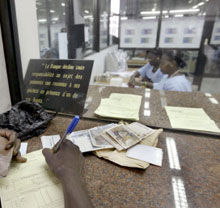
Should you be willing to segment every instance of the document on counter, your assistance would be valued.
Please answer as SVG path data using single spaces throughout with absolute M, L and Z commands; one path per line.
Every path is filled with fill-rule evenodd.
M 20 150 L 19 150 L 22 156 L 26 154 L 27 152 L 28 143 L 24 142 L 22 142 L 20 146 Z
M 210 119 L 210 118 L 202 108 L 192 108 L 176 107 L 166 106 L 165 108 L 171 124 L 172 128 L 184 129 L 197 130 L 203 131 L 210 132 L 220 133 L 220 129 L 217 126 L 214 121 Z
M 139 112 L 141 104 L 142 96 L 127 94 L 112 93 L 109 98 L 101 99 L 101 102 L 98 108 L 96 109 L 95 114 L 96 114 L 103 117 L 107 117 L 114 118 L 131 120 L 135 120 L 135 121 L 139 120 Z
M 66 138 L 71 141 L 73 144 L 77 145 L 82 153 L 94 151 L 104 149 L 114 148 L 111 146 L 113 145 L 109 146 L 109 145 L 105 147 L 98 147 L 93 145 L 91 139 L 91 134 L 90 136 L 89 130 L 80 130 L 82 131 L 73 132 Z
M 48 167 L 42 154 L 42 150 L 41 150 L 26 154 L 27 162 L 25 163 L 12 163 L 8 173 L 8 176 L 4 178 L 0 178 L 0 193 L 2 205 L 3 208 L 38 208 L 42 207 L 53 208 L 64 208 L 64 201 L 62 187 L 59 181 L 50 171 Z
M 129 149 L 128 150 L 126 154 L 127 157 L 143 161 L 147 162 L 154 165 L 161 166 L 162 166 L 163 153 L 162 149 L 150 146 L 142 145 L 139 144 Z
M 52 135 L 50 136 L 42 136 L 41 139 L 42 147 L 45 148 L 53 148 L 56 143 L 60 140 L 60 135 Z

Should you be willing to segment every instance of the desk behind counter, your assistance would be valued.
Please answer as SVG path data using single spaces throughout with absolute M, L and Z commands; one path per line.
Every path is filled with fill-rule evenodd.
M 90 198 L 94 207 L 98 208 L 104 207 L 108 208 L 115 207 L 127 207 L 131 208 L 138 207 L 152 207 L 156 208 L 167 207 L 220 207 L 220 187 L 219 183 L 220 173 L 220 140 L 214 139 L 210 139 L 211 137 L 188 134 L 180 133 L 173 133 L 166 131 L 160 135 L 159 140 L 158 147 L 163 149 L 163 164 L 161 168 L 152 165 L 146 170 L 133 169 L 121 167 L 103 159 L 99 159 L 91 153 L 85 155 L 85 163 L 83 172 Z M 71 120 L 71 118 L 57 116 L 49 125 L 44 135 L 62 134 Z M 105 124 L 103 121 L 93 121 L 86 119 L 81 119 L 76 130 L 82 130 Z M 39 136 L 27 141 L 29 142 L 28 152 L 42 148 Z
M 139 115 L 140 117 L 139 122 L 152 127 L 163 128 L 168 129 L 172 129 L 168 116 L 164 107 L 167 106 L 190 107 L 193 108 L 203 108 L 212 120 L 214 120 L 218 127 L 220 128 L 220 104 L 213 104 L 210 100 L 208 96 L 201 92 L 191 92 L 193 93 L 167 91 L 147 90 L 143 88 L 129 88 L 101 86 L 96 86 L 94 85 L 89 87 L 85 109 L 83 116 L 84 118 L 104 120 L 107 121 L 118 121 L 114 119 L 100 117 L 94 114 L 94 112 L 99 105 L 102 98 L 108 98 L 111 93 L 123 93 L 139 95 L 143 97 Z M 218 102 L 220 102 L 220 95 L 211 95 Z M 186 130 L 188 129 L 180 131 L 198 132 L 200 131 Z M 214 135 L 220 135 L 217 133 L 207 133 Z M 203 131 L 199 133 L 204 133 Z

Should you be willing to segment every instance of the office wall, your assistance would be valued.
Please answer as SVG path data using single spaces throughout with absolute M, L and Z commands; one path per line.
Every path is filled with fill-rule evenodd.
M 39 42 L 38 33 L 38 25 L 36 11 L 36 0 L 15 0 L 16 11 L 19 40 L 21 56 L 22 65 L 23 71 L 23 75 L 25 76 L 28 64 L 30 59 L 35 58 L 40 58 Z
M 11 105 L 11 103 L 9 91 L 8 80 L 6 71 L 5 58 L 3 49 L 3 45 L 1 31 L 1 24 L 0 27 L 0 93 L 1 97 L 0 106 L 0 113 L 2 113 L 10 109 Z
M 104 73 L 105 67 L 105 58 L 107 54 L 113 52 L 113 51 L 118 49 L 118 45 L 113 45 L 115 46 L 112 46 L 100 51 L 100 52 L 93 54 L 84 58 L 86 60 L 94 60 L 94 63 L 91 77 L 90 82 L 91 85 L 94 81 L 94 77 L 97 75 L 100 75 Z

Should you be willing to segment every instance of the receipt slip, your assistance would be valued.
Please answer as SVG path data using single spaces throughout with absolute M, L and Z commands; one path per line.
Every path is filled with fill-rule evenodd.
M 145 145 L 137 145 L 127 150 L 126 156 L 130 158 L 136 159 L 139 160 L 150 163 L 151 164 L 158 166 L 162 166 L 163 153 L 162 149 Z

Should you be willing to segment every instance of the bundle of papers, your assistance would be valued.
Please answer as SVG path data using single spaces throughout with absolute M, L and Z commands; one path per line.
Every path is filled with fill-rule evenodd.
M 101 102 L 98 108 L 96 109 L 95 114 L 104 117 L 114 118 L 121 119 L 132 120 L 136 121 L 139 120 L 139 112 L 141 104 L 142 96 L 128 94 L 124 94 L 112 93 L 109 98 L 101 99 Z
M 154 130 L 136 122 L 133 123 L 128 125 L 118 125 L 113 123 L 108 125 L 100 126 L 87 130 L 80 131 L 76 132 L 73 132 L 68 139 L 70 140 L 76 145 L 80 148 L 81 152 L 87 152 L 99 150 L 104 149 L 108 149 L 115 148 L 119 151 L 130 148 L 132 146 L 133 146 L 138 143 L 144 138 L 154 133 Z
M 169 118 L 172 128 L 185 129 L 196 130 L 210 132 L 220 133 L 220 129 L 217 126 L 214 121 L 210 119 L 210 118 L 202 108 L 190 108 L 176 107 L 166 106 L 165 108 Z
M 162 161 L 163 153 L 161 149 L 153 147 L 151 146 L 156 146 L 158 139 L 158 137 L 162 130 L 154 130 L 137 122 L 135 122 L 128 125 L 119 125 L 114 123 L 106 125 L 100 126 L 86 130 L 79 131 L 71 133 L 67 138 L 72 142 L 79 147 L 80 151 L 84 153 L 94 151 L 98 157 L 102 157 L 123 166 L 132 167 L 144 168 L 145 169 L 148 167 L 149 163 L 160 166 L 162 165 Z M 42 136 L 41 139 L 43 148 L 51 148 L 59 141 L 60 137 L 59 135 L 55 135 L 51 136 Z

